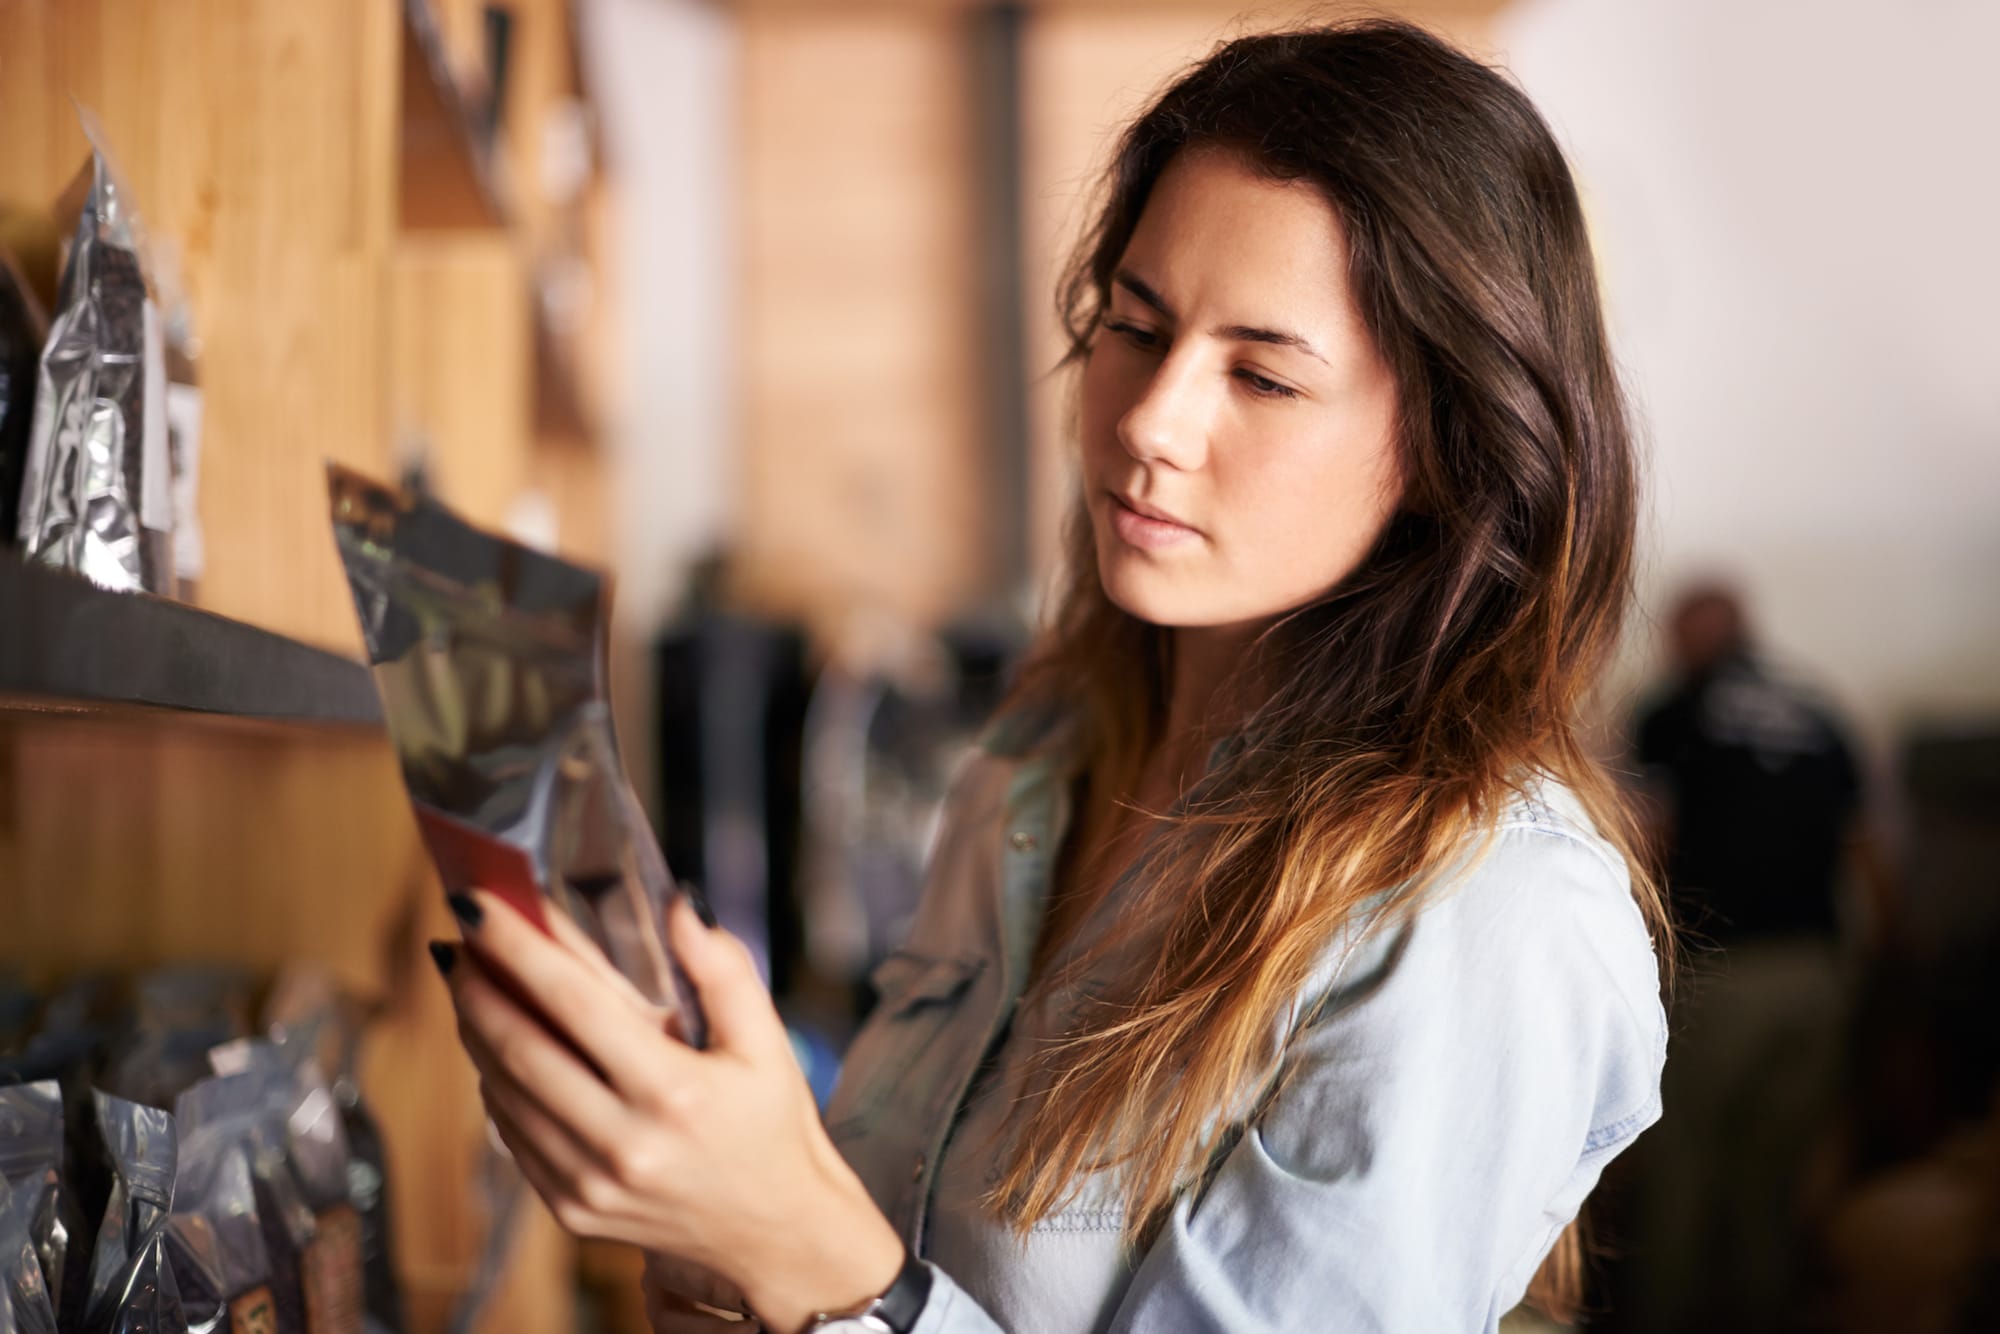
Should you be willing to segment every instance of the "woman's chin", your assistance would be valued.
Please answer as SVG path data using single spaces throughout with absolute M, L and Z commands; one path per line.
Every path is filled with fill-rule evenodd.
M 1165 627 L 1173 627 L 1196 623 L 1198 617 L 1191 617 L 1194 607 L 1185 590 L 1175 586 L 1180 583 L 1156 568 L 1148 568 L 1142 562 L 1099 557 L 1100 582 L 1107 598 L 1112 604 L 1139 620 Z

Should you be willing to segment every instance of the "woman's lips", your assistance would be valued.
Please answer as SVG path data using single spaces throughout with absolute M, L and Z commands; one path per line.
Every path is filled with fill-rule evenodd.
M 1113 526 L 1120 538 L 1134 547 L 1150 550 L 1164 549 L 1192 541 L 1200 536 L 1197 530 L 1186 525 L 1140 513 L 1116 493 L 1110 493 Z

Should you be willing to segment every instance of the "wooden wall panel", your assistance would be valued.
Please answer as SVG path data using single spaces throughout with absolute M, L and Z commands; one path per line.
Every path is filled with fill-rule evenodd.
M 421 233 L 400 240 L 393 260 L 391 414 L 399 449 L 414 439 L 426 443 L 431 485 L 445 502 L 482 526 L 501 525 L 527 482 L 532 353 L 528 280 L 517 248 L 505 232 Z
M 295 959 L 316 959 L 364 995 L 386 989 L 390 928 L 411 903 L 436 897 L 387 743 L 364 734 L 332 730 L 299 738 L 248 726 L 163 719 L 20 718 L 7 726 L 3 756 L 11 771 L 13 859 L 1 872 L 21 898 L 8 920 L 10 953 L 44 981 L 69 972 L 98 968 L 129 969 L 180 959 L 225 959 L 268 971 Z
M 332 457 L 381 475 L 393 471 L 397 418 L 430 433 L 445 495 L 483 521 L 498 522 L 528 477 L 528 290 L 523 263 L 503 232 L 402 242 L 395 236 L 401 0 L 0 0 L 0 221 L 6 236 L 40 236 L 52 261 L 51 203 L 86 157 L 70 96 L 96 109 L 154 237 L 175 247 L 202 341 L 206 418 L 201 499 L 209 564 L 200 599 L 213 610 L 344 651 L 358 651 L 352 608 L 327 529 L 322 461 Z M 422 940 L 456 933 L 418 841 L 387 740 L 357 731 L 282 729 L 135 712 L 102 717 L 0 716 L 0 961 L 43 983 L 81 971 L 208 959 L 268 970 L 311 960 L 385 1009 L 364 1050 L 364 1078 L 387 1138 L 400 1255 L 416 1331 L 442 1330 L 486 1234 L 473 1172 L 483 1127 L 474 1081 Z M 534 1204 L 481 1330 L 495 1334 L 572 1328 L 568 1244 Z
M 606 509 L 606 459 L 603 452 L 588 445 L 540 442 L 531 452 L 526 469 L 527 483 L 551 503 L 558 521 L 558 549 L 566 557 L 610 569 L 614 556 Z
M 932 10 L 747 7 L 741 29 L 742 461 L 740 589 L 758 608 L 832 624 L 864 608 L 927 624 L 956 609 L 983 581 L 987 524 L 982 480 L 971 144 L 970 41 L 962 15 Z

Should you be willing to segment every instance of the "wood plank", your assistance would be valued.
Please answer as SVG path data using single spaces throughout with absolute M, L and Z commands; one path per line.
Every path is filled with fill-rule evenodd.
M 974 196 L 967 160 L 973 142 L 969 34 L 957 15 L 775 11 L 744 10 L 741 47 L 742 457 L 739 594 L 766 614 L 808 617 L 832 634 L 848 617 L 877 615 L 925 626 L 954 613 L 986 580 L 983 435 L 979 422 Z
M 391 403 L 400 449 L 420 441 L 426 450 L 430 483 L 441 499 L 471 521 L 486 527 L 501 527 L 527 480 L 533 366 L 529 287 L 517 249 L 508 235 L 481 231 L 407 235 L 398 245 L 392 267 Z

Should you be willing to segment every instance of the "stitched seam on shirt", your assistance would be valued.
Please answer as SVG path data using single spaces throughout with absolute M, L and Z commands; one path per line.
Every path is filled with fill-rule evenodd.
M 1583 1153 L 1587 1156 L 1620 1143 L 1657 1118 L 1661 1110 L 1660 1099 L 1656 1096 L 1649 1099 L 1643 1107 L 1629 1115 L 1587 1134 Z
M 1124 1211 L 1116 1207 L 1076 1209 L 1042 1219 L 1035 1224 L 1033 1230 L 1037 1232 L 1058 1233 L 1109 1231 L 1123 1229 Z
M 1497 827 L 1497 834 L 1519 831 L 1539 834 L 1564 840 L 1584 850 L 1613 874 L 1614 878 L 1629 882 L 1629 869 L 1605 851 L 1594 838 L 1587 837 L 1545 807 L 1540 808 L 1549 818 L 1535 818 L 1530 811 L 1504 820 Z

